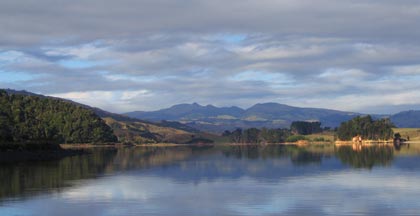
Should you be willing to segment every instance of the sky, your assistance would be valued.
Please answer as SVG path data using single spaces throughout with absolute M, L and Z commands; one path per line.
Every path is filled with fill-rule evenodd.
M 2 0 L 0 4 L 0 88 L 22 89 L 36 93 L 65 98 L 118 113 L 139 110 L 156 110 L 176 104 L 197 102 L 205 105 L 249 107 L 256 103 L 273 102 L 303 107 L 316 107 L 368 113 L 395 113 L 399 111 L 420 108 L 420 2 L 415 0 L 240 0 L 58 0 Z

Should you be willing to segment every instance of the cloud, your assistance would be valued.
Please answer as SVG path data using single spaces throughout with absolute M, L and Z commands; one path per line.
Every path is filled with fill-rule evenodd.
M 419 89 L 420 30 L 416 27 L 420 20 L 420 3 L 413 1 L 343 1 L 321 0 L 316 2 L 305 0 L 269 0 L 253 1 L 163 0 L 84 1 L 78 0 L 70 2 L 47 0 L 39 1 L 29 1 L 0 2 L 0 26 L 4 33 L 0 35 L 0 87 L 13 87 L 50 95 L 59 95 L 70 98 L 74 92 L 97 98 L 83 99 L 86 103 L 119 112 L 135 110 L 152 110 L 180 103 L 200 102 L 205 104 L 249 106 L 255 103 L 269 101 L 314 107 L 337 108 L 353 111 L 398 111 L 391 107 L 419 108 L 414 93 Z M 356 105 L 345 100 L 355 101 L 368 99 Z M 388 110 L 382 110 L 382 106 L 389 106 Z

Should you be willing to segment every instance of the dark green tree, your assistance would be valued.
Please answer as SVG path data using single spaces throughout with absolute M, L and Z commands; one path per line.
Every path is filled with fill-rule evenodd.
M 92 111 L 72 103 L 53 98 L 23 95 L 9 94 L 4 91 L 0 91 L 0 144 L 21 143 L 82 143 L 105 142 L 115 142 L 117 139 L 110 127 L 105 124 L 105 122 Z
M 246 143 L 258 143 L 260 139 L 259 140 L 260 130 L 256 128 L 250 128 L 245 130 L 244 130 L 243 134 L 245 142 Z
M 294 123 L 293 121 L 290 127 L 292 133 L 303 135 L 307 135 L 315 133 L 319 133 L 322 132 L 321 123 L 316 121 L 315 122 L 299 121 L 295 121 Z
M 285 142 L 287 138 L 291 135 L 290 131 L 287 129 L 270 129 L 264 128 L 260 129 L 254 128 L 251 128 L 243 130 L 241 129 L 237 129 L 233 132 L 227 131 L 224 132 L 223 135 L 229 137 L 231 142 L 240 143 L 255 143 L 253 144 L 262 143 L 280 143 Z
M 356 117 L 346 122 L 343 122 L 337 130 L 337 135 L 338 139 L 343 140 L 351 140 L 355 136 L 360 135 L 363 139 L 374 140 L 387 140 L 393 138 L 393 132 L 392 128 L 394 126 L 389 119 L 381 119 L 374 121 L 371 116 L 367 115 L 362 117 Z

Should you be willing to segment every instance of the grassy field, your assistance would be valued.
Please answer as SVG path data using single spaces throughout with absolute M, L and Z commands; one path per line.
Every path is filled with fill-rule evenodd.
M 159 143 L 163 142 L 168 143 L 185 143 L 191 140 L 194 134 L 181 130 L 168 127 L 163 127 L 152 124 L 141 122 L 130 122 L 118 121 L 114 119 L 110 118 L 104 118 L 105 122 L 112 128 L 115 134 L 119 139 L 119 141 L 125 143 L 125 142 L 137 144 L 154 143 Z
M 409 140 L 412 141 L 420 141 L 420 128 L 393 128 L 394 133 L 400 133 L 402 137 L 402 138 L 407 139 L 408 136 L 409 138 Z
M 310 141 L 315 142 L 333 142 L 334 140 L 334 132 L 332 131 L 323 131 L 325 132 L 308 135 L 305 135 L 305 138 Z

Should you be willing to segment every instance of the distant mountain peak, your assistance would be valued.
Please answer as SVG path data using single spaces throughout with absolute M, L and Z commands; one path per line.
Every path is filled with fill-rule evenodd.
M 325 126 L 333 127 L 337 126 L 342 122 L 350 119 L 359 114 L 340 111 L 315 108 L 301 108 L 273 102 L 259 103 L 245 110 L 236 106 L 226 107 L 217 107 L 210 104 L 203 106 L 195 102 L 191 104 L 181 104 L 173 106 L 169 108 L 151 112 L 137 112 L 125 113 L 130 117 L 147 120 L 154 121 L 168 120 L 173 121 L 181 121 L 192 127 L 194 127 L 200 130 L 218 132 L 228 129 L 256 127 L 281 128 L 286 128 L 290 126 L 291 122 L 298 121 L 316 120 L 321 122 Z
M 268 102 L 264 103 L 258 103 L 251 107 L 261 107 L 266 106 L 281 107 L 292 107 L 294 106 L 285 105 L 287 104 L 282 104 L 274 102 Z
M 258 103 L 255 105 L 284 105 L 279 103 L 273 102 L 265 102 L 263 103 Z

